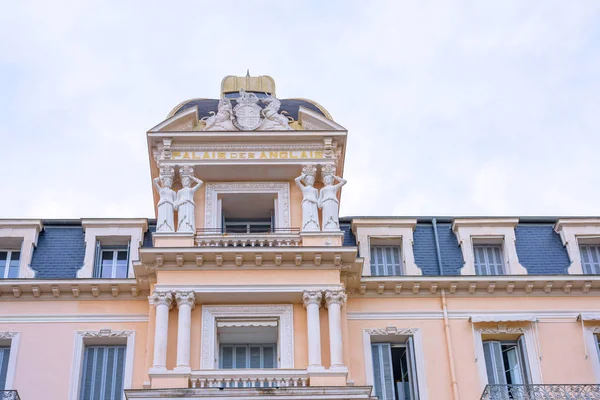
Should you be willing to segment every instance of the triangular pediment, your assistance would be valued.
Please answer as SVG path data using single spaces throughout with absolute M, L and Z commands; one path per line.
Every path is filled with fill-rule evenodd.
M 334 130 L 345 131 L 346 129 L 340 125 L 319 113 L 309 109 L 305 107 L 300 106 L 298 113 L 298 121 L 302 127 L 306 130 L 324 130 L 329 131 Z

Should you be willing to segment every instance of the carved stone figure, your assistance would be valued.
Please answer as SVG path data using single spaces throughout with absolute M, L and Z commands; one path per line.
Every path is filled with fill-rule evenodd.
M 264 120 L 258 130 L 294 130 L 289 126 L 289 122 L 288 118 L 278 112 L 280 107 L 281 103 L 278 99 L 270 95 L 269 94 L 266 98 L 262 99 L 262 103 L 266 104 L 266 107 L 262 110 L 261 114 L 264 116 Z
M 229 131 L 236 130 L 233 124 L 233 111 L 230 99 L 228 98 L 224 98 L 219 101 L 218 110 L 217 114 L 211 116 L 206 119 L 206 125 L 202 131 Z
M 156 232 L 174 232 L 174 216 L 176 193 L 171 187 L 173 182 L 174 171 L 173 167 L 167 166 L 160 167 L 160 176 L 154 179 L 153 183 L 160 197 L 157 207 L 158 211 Z M 160 180 L 161 185 L 158 184 Z
M 296 184 L 303 194 L 302 207 L 302 226 L 301 230 L 305 232 L 310 231 L 320 231 L 320 228 L 318 216 L 318 190 L 313 186 L 315 182 L 316 167 L 313 165 L 308 165 L 303 168 L 301 175 L 295 179 Z M 304 185 L 300 182 L 304 180 Z
M 248 131 L 252 131 L 258 128 L 262 124 L 261 111 L 262 111 L 261 107 L 257 104 L 259 100 L 257 96 L 253 93 L 248 93 L 242 88 L 239 93 L 239 96 L 236 100 L 237 104 L 233 110 L 234 116 L 233 123 L 238 130 Z
M 335 175 L 335 167 L 331 165 L 325 165 L 322 169 L 324 187 L 320 191 L 318 202 L 318 206 L 322 209 L 322 213 L 323 231 L 339 231 L 339 202 L 337 197 L 337 193 L 340 188 L 348 182 L 346 180 Z M 337 179 L 338 183 L 334 184 Z
M 176 208 L 178 212 L 178 225 L 177 232 L 188 232 L 195 233 L 195 207 L 194 196 L 195 192 L 199 190 L 203 183 L 200 179 L 195 178 L 193 174 L 193 168 L 189 166 L 185 166 L 180 169 L 181 182 L 183 187 L 177 192 Z M 191 186 L 192 181 L 196 182 L 195 186 Z

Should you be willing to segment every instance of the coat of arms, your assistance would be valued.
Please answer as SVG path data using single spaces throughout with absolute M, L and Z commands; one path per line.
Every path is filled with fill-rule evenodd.
M 236 100 L 237 104 L 233 109 L 234 116 L 233 123 L 238 130 L 249 131 L 257 129 L 262 123 L 263 119 L 261 115 L 262 108 L 258 104 L 259 98 L 253 93 L 248 93 L 243 89 L 240 90 L 240 95 Z

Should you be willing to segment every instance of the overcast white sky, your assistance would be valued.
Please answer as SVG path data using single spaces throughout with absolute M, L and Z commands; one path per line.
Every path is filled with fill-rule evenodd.
M 269 74 L 276 80 L 278 98 L 304 97 L 316 100 L 330 111 L 336 121 L 349 130 L 342 215 L 600 215 L 600 1 L 420 1 L 111 1 L 5 1 L 0 14 L 0 157 L 4 170 L 0 202 L 1 217 L 79 218 L 84 217 L 154 217 L 145 133 L 182 100 L 195 97 L 218 97 L 221 79 L 228 74 Z

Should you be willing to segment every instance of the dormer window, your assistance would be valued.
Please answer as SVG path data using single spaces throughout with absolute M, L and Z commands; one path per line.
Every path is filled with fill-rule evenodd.
M 503 250 L 501 244 L 474 244 L 473 247 L 474 255 L 475 271 L 476 275 L 505 275 L 504 261 L 502 256 Z
M 0 278 L 9 278 L 7 279 L 15 278 L 19 278 L 20 251 L 10 250 L 0 250 Z
M 394 244 L 393 240 L 386 243 L 384 241 L 374 239 L 370 247 L 370 258 L 371 276 L 396 276 L 403 275 L 403 270 L 401 254 L 401 248 L 399 244 Z
M 600 274 L 600 245 L 582 244 L 578 247 L 580 248 L 582 271 L 583 269 L 583 274 L 593 274 L 595 275 Z
M 115 279 L 123 278 L 127 278 L 128 274 L 129 256 L 129 244 L 122 246 L 118 246 L 116 245 L 103 247 L 98 240 L 97 245 L 98 253 L 97 251 L 96 263 L 94 271 L 94 278 L 111 278 Z

